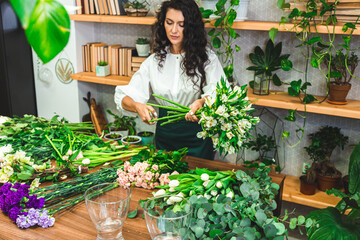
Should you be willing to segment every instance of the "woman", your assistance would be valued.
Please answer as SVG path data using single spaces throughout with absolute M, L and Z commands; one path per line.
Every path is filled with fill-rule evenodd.
M 192 108 L 185 117 L 186 121 L 161 126 L 157 124 L 155 139 L 157 149 L 163 149 L 171 151 L 185 147 L 189 148 L 188 155 L 209 159 L 213 159 L 213 148 L 211 139 L 200 139 L 196 137 L 197 132 L 201 131 L 201 126 L 197 123 L 199 119 L 193 114 L 203 106 L 206 96 L 212 93 L 221 77 L 225 75 L 215 53 L 208 49 L 205 29 L 200 12 L 196 3 L 192 0 L 170 0 L 163 3 L 155 25 L 155 32 L 154 53 L 145 60 L 138 71 L 134 74 L 129 84 L 125 86 L 117 86 L 115 92 L 115 102 L 118 108 L 123 110 L 137 113 L 144 123 L 154 124 L 151 120 L 152 116 L 157 117 L 155 109 L 146 104 L 153 93 Z M 165 101 L 156 99 L 159 104 L 167 106 L 172 105 Z M 160 108 L 159 117 L 166 116 L 166 111 Z

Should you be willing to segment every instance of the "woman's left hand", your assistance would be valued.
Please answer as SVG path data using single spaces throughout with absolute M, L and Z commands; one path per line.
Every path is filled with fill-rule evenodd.
M 196 111 L 202 108 L 205 102 L 205 99 L 203 98 L 195 101 L 189 106 L 191 109 L 185 116 L 185 120 L 193 122 L 198 122 L 199 120 L 199 118 L 195 116 Z

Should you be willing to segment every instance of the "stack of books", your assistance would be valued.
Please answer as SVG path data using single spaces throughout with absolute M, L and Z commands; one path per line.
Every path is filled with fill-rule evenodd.
M 338 22 L 346 23 L 347 22 L 355 23 L 355 22 L 360 14 L 360 0 L 340 0 L 337 6 L 335 14 Z M 328 3 L 333 3 L 336 1 L 334 0 L 327 0 Z
M 147 57 L 138 57 L 137 54 L 136 49 L 131 47 L 124 47 L 120 44 L 107 45 L 106 43 L 91 42 L 84 45 L 82 45 L 82 49 L 83 69 L 84 72 L 95 72 L 96 65 L 100 62 L 107 62 L 110 66 L 110 70 L 112 75 L 128 76 L 132 76 L 139 68 L 141 64 Z
M 124 15 L 126 14 L 121 4 L 124 0 L 76 0 L 76 6 L 78 7 L 77 14 L 92 14 L 111 15 Z

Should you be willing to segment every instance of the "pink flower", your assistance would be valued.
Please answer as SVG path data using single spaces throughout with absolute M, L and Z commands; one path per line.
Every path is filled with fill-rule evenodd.
M 147 171 L 145 175 L 145 180 L 150 181 L 151 181 L 154 175 L 155 174 L 149 171 Z
M 149 186 L 150 189 L 153 189 L 154 187 L 154 183 L 150 183 Z
M 128 167 L 130 166 L 130 162 L 126 161 L 124 164 L 124 171 L 128 171 Z
M 143 181 L 140 177 L 136 177 L 136 179 L 135 186 L 140 187 L 142 186 Z
M 140 165 L 140 170 L 141 172 L 145 172 L 149 166 L 150 165 L 146 162 L 143 162 L 141 166 Z
M 145 182 L 143 182 L 141 186 L 142 187 L 146 189 L 150 189 L 147 183 Z
M 156 181 L 159 177 L 161 175 L 157 172 L 155 175 L 155 179 Z
M 153 165 L 152 168 L 153 170 L 157 171 L 159 169 L 158 165 Z
M 74 159 L 77 160 L 83 158 L 84 158 L 84 157 L 81 151 L 80 151 L 76 158 Z
M 177 175 L 180 174 L 176 171 L 175 171 L 170 175 Z
M 131 182 L 135 182 L 135 175 L 133 174 L 129 174 L 128 178 L 129 176 L 129 181 Z
M 165 174 L 161 174 L 160 179 L 159 177 L 160 185 L 167 185 L 170 181 L 171 180 L 167 177 L 171 174 L 167 173 Z
M 159 186 L 159 184 L 160 183 L 156 182 L 154 184 L 155 187 Z

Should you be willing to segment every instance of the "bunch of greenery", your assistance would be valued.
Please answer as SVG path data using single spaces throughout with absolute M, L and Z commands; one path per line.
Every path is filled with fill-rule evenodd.
M 193 207 L 193 214 L 190 225 L 191 232 L 186 236 L 190 239 L 236 239 L 283 239 L 287 232 L 286 228 L 279 218 L 273 216 L 272 212 L 277 206 L 275 200 L 275 196 L 279 188 L 277 184 L 271 182 L 271 178 L 268 175 L 269 170 L 263 163 L 257 170 L 248 174 L 242 171 L 233 172 L 231 171 L 210 171 L 206 169 L 199 169 L 193 170 L 186 174 L 172 175 L 168 177 L 172 180 L 169 184 L 174 188 L 172 189 L 168 186 L 162 186 L 158 187 L 167 190 L 163 192 L 164 197 L 163 201 L 166 202 L 170 195 L 175 196 L 179 196 L 179 194 L 190 201 Z M 301 216 L 291 220 L 294 229 L 297 225 L 305 223 L 305 218 Z M 313 220 L 309 219 L 306 224 L 310 226 Z M 180 203 L 180 202 L 174 204 L 174 210 Z M 159 197 L 159 192 L 154 194 Z M 284 219 L 289 218 L 286 214 Z
M 351 154 L 349 164 L 349 193 L 348 195 L 337 189 L 328 190 L 325 192 L 329 195 L 333 194 L 341 199 L 335 207 L 330 207 L 323 209 L 312 211 L 307 217 L 307 219 L 312 219 L 315 223 L 311 227 L 307 227 L 306 230 L 309 240 L 322 239 L 359 239 L 360 233 L 360 143 L 358 143 Z M 345 211 L 349 211 L 347 215 Z
M 335 24 L 337 23 L 336 14 L 337 5 L 339 1 L 337 0 L 331 3 L 325 1 L 311 0 L 307 0 L 304 11 L 297 9 L 296 4 L 299 1 L 295 1 L 295 8 L 289 14 L 285 14 L 285 10 L 290 9 L 290 4 L 285 2 L 285 0 L 277 0 L 277 6 L 284 11 L 280 24 L 284 26 L 289 31 L 295 31 L 297 39 L 301 42 L 296 47 L 300 48 L 301 52 L 305 59 L 304 71 L 295 70 L 303 73 L 304 79 L 295 80 L 291 81 L 288 90 L 288 94 L 292 96 L 298 97 L 300 101 L 304 104 L 305 115 L 300 114 L 295 110 L 289 110 L 289 116 L 286 117 L 286 120 L 296 122 L 296 115 L 303 119 L 303 124 L 296 129 L 296 136 L 298 140 L 296 144 L 290 144 L 289 141 L 285 141 L 289 146 L 294 147 L 301 141 L 305 134 L 306 118 L 306 104 L 316 101 L 320 103 L 326 99 L 329 91 L 327 89 L 326 97 L 319 101 L 312 95 L 307 93 L 308 87 L 312 85 L 308 80 L 308 71 L 310 66 L 319 70 L 327 81 L 327 87 L 331 78 L 339 77 L 339 73 L 331 72 L 332 52 L 337 50 L 335 43 Z M 352 35 L 355 29 L 355 25 L 359 19 L 360 15 L 354 23 L 345 23 L 342 30 L 344 33 L 349 31 L 349 34 L 343 36 L 343 44 L 339 45 L 346 50 L 346 60 L 351 50 L 350 46 Z M 318 31 L 318 25 L 325 25 L 328 32 L 326 40 Z M 325 62 L 326 56 L 329 56 L 327 64 L 329 70 L 325 73 L 321 68 L 321 63 Z M 272 28 L 268 34 L 273 41 L 279 29 Z M 284 131 L 282 137 L 287 140 L 290 135 L 289 131 Z M 292 22 L 293 26 L 288 29 L 284 23 Z M 320 23 L 317 19 L 321 19 Z
M 270 38 L 266 45 L 265 52 L 258 46 L 255 47 L 254 53 L 249 54 L 250 61 L 256 66 L 250 66 L 246 70 L 255 71 L 255 75 L 260 75 L 264 74 L 267 82 L 273 81 L 276 86 L 281 86 L 282 82 L 279 78 L 277 74 L 272 73 L 281 68 L 285 71 L 289 71 L 292 67 L 292 63 L 288 59 L 290 54 L 281 55 L 282 47 L 282 42 L 280 42 L 274 46 L 274 44 Z M 248 84 L 253 88 L 254 81 L 252 81 Z
M 334 78 L 334 83 L 338 84 L 339 85 L 349 85 L 352 78 L 355 70 L 359 62 L 358 56 L 353 52 L 352 51 L 351 55 L 346 57 L 342 52 L 341 50 L 340 50 L 336 52 L 334 56 L 330 57 L 330 55 L 326 55 L 324 59 L 324 62 L 326 66 L 330 65 L 330 69 L 333 74 Z
M 111 112 L 112 111 L 108 109 L 107 112 L 114 117 L 114 121 L 105 126 L 108 127 L 113 127 L 119 130 L 121 129 L 124 130 L 129 130 L 129 135 L 134 135 L 136 131 L 135 130 L 136 123 L 135 122 L 135 117 L 122 116 L 118 116 L 118 115 Z
M 239 5 L 239 0 L 234 0 L 230 1 L 224 0 L 218 0 L 215 11 L 207 9 L 200 8 L 203 18 L 209 18 L 213 13 L 217 18 L 214 24 L 214 28 L 209 31 L 208 34 L 211 38 L 212 45 L 216 50 L 218 55 L 220 55 L 222 60 L 225 74 L 229 82 L 236 82 L 233 76 L 234 66 L 234 53 L 240 51 L 240 46 L 235 44 L 235 40 L 241 36 L 232 28 L 233 23 L 236 18 L 237 14 L 234 8 Z
M 98 64 L 98 66 L 106 66 L 109 64 L 107 62 L 103 61 L 99 61 Z
M 187 154 L 187 148 L 183 148 L 176 151 L 168 151 L 160 150 L 156 151 L 154 146 L 152 144 L 149 149 L 145 149 L 141 151 L 136 155 L 132 156 L 130 160 L 129 160 L 132 165 L 136 164 L 138 162 L 146 162 L 150 165 L 158 165 L 160 170 L 161 170 L 160 174 L 167 173 L 172 173 L 175 171 L 182 173 L 188 172 L 189 168 L 187 162 L 181 161 L 183 157 Z
M 142 44 L 140 45 L 149 44 L 150 43 L 148 39 L 146 38 L 139 38 L 136 40 L 136 44 Z

